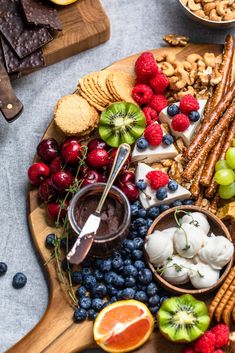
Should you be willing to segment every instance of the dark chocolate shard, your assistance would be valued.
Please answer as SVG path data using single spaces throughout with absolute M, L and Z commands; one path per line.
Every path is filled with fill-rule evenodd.
M 21 13 L 21 5 L 20 0 L 5 0 L 9 5 L 9 10 L 6 11 L 5 3 L 2 7 L 2 2 L 0 2 L 0 30 L 3 35 L 14 50 L 21 59 L 32 53 L 53 39 L 49 31 L 45 28 L 30 28 L 30 26 L 25 25 Z
M 45 65 L 43 53 L 41 49 L 39 49 L 33 53 L 22 59 L 18 58 L 18 57 L 5 39 L 1 35 L 1 42 L 4 56 L 6 69 L 8 73 L 14 73 L 34 69 L 41 67 Z
M 26 19 L 29 24 L 32 24 L 38 26 L 44 26 L 53 30 L 54 30 L 58 31 L 63 29 L 62 28 L 60 20 L 58 13 L 56 9 L 39 0 L 21 0 L 22 5 Z

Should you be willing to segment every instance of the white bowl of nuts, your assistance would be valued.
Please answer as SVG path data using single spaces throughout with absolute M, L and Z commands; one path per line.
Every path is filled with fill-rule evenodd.
M 201 24 L 208 26 L 212 28 L 231 28 L 235 26 L 235 0 L 178 0 L 181 6 L 187 16 Z

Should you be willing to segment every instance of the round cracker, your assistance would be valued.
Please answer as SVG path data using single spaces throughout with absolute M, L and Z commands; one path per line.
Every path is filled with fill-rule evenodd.
M 111 72 L 112 71 L 107 70 L 103 70 L 99 72 L 96 78 L 96 82 L 94 76 L 93 81 L 96 86 L 97 83 L 98 87 L 98 90 L 99 88 L 101 92 L 107 96 L 107 97 L 111 102 L 115 102 L 116 99 L 113 96 L 110 92 L 107 86 L 107 82 L 106 81 L 108 77 Z
M 98 104 L 93 101 L 92 100 L 81 88 L 80 92 L 81 96 L 85 99 L 87 100 L 87 102 L 99 111 L 102 111 L 106 108 Z
M 91 89 L 90 85 L 88 83 L 87 76 L 86 76 L 79 80 L 79 82 L 80 86 L 84 93 L 88 95 L 90 99 L 94 101 L 97 104 L 102 106 L 106 106 L 108 104 L 102 100 L 98 97 L 94 89 Z
M 134 76 L 125 72 L 113 72 L 108 78 L 108 80 L 110 84 L 113 89 L 121 99 L 122 100 L 126 102 L 130 102 L 135 103 L 135 102 L 132 97 L 132 91 L 134 87 L 135 81 L 135 80 Z

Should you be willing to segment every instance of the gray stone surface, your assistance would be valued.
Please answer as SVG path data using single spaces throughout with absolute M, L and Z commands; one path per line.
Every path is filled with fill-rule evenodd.
M 176 32 L 190 36 L 192 41 L 199 42 L 222 42 L 227 32 L 203 28 L 193 23 L 185 17 L 179 8 L 176 0 L 103 0 L 104 5 L 110 17 L 112 28 L 112 35 L 110 41 L 100 46 L 80 54 L 55 65 L 37 72 L 14 83 L 14 87 L 19 98 L 23 101 L 25 108 L 23 115 L 15 123 L 8 125 L 4 120 L 0 119 L 0 218 L 1 231 L 0 252 L 0 261 L 5 261 L 8 265 L 8 273 L 0 279 L 0 352 L 2 353 L 26 334 L 41 318 L 47 306 L 48 294 L 47 286 L 32 245 L 27 225 L 26 210 L 27 184 L 27 169 L 35 153 L 35 149 L 44 131 L 51 119 L 53 108 L 58 98 L 72 91 L 76 85 L 78 78 L 91 71 L 98 70 L 117 60 L 137 52 L 158 47 L 162 44 L 162 36 L 167 33 L 172 33 Z M 11 285 L 12 277 L 18 271 L 22 271 L 28 276 L 28 282 L 25 288 L 21 290 L 14 290 Z

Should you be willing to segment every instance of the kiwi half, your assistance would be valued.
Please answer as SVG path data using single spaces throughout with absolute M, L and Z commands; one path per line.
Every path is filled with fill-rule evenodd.
M 99 124 L 99 133 L 101 138 L 109 145 L 113 147 L 118 147 L 121 143 L 125 143 L 132 144 L 143 134 L 146 124 L 145 117 L 143 113 L 139 107 L 132 103 L 118 102 L 110 105 L 107 109 L 102 112 Z
M 195 340 L 203 334 L 207 329 L 210 323 L 210 316 L 209 318 L 207 307 L 205 303 L 197 300 L 192 296 L 188 294 L 186 294 L 179 297 L 173 297 L 165 301 L 162 305 L 158 312 L 158 324 L 160 332 L 168 339 L 175 342 L 190 342 Z

